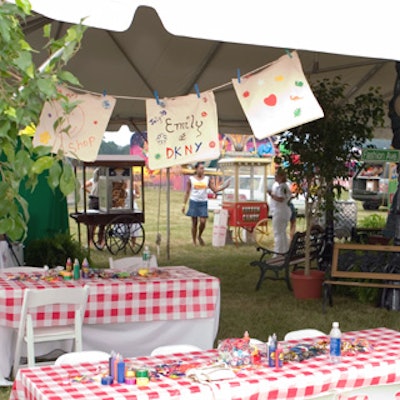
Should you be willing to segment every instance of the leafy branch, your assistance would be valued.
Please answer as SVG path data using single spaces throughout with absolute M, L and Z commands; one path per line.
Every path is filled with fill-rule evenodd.
M 67 97 L 63 99 L 57 89 L 58 85 L 67 84 L 79 85 L 78 79 L 64 69 L 69 61 L 78 51 L 86 28 L 80 24 L 69 28 L 63 37 L 57 39 L 51 38 L 51 25 L 46 25 L 43 30 L 43 35 L 47 40 L 45 47 L 48 53 L 48 62 L 39 69 L 32 60 L 35 51 L 26 40 L 23 29 L 24 22 L 31 12 L 30 3 L 26 0 L 17 0 L 16 4 L 2 3 L 0 9 L 0 178 L 0 234 L 6 234 L 13 240 L 22 240 L 26 234 L 28 217 L 28 206 L 20 193 L 21 185 L 34 189 L 38 181 L 38 175 L 48 172 L 47 182 L 52 189 L 59 187 L 65 196 L 74 190 L 75 178 L 71 166 L 61 152 L 52 155 L 49 147 L 43 146 L 33 147 L 31 135 L 26 134 L 27 128 L 38 123 L 41 110 L 46 101 L 63 100 L 65 112 L 70 112 L 77 104 L 69 104 Z

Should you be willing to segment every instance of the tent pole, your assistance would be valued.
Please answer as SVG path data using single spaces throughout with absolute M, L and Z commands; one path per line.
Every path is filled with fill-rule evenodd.
M 166 248 L 167 256 L 167 260 L 170 260 L 170 168 L 166 168 L 167 188 L 167 192 L 166 190 L 167 198 L 167 241 L 166 239 L 167 244 Z

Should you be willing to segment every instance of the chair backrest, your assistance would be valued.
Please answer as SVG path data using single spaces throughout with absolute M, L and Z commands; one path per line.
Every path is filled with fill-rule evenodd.
M 302 329 L 300 330 L 292 331 L 287 333 L 285 336 L 284 340 L 286 341 L 295 340 L 299 340 L 309 338 L 313 338 L 327 335 L 323 332 L 315 329 Z
M 20 324 L 20 331 L 24 332 L 27 321 L 32 326 L 32 320 L 30 310 L 40 307 L 50 305 L 69 305 L 74 306 L 75 318 L 75 325 L 82 325 L 85 310 L 88 299 L 89 291 L 89 286 L 85 285 L 84 287 L 51 288 L 39 289 L 25 289 L 23 303 L 21 311 Z
M 93 362 L 93 363 L 97 362 L 108 361 L 110 356 L 108 353 L 101 351 L 84 351 L 80 352 L 76 352 L 66 353 L 57 358 L 55 362 L 55 366 L 64 365 L 74 365 L 86 362 Z
M 296 232 L 291 242 L 289 250 L 286 257 L 291 260 L 301 259 L 305 257 L 306 243 L 306 232 Z M 324 244 L 325 236 L 323 229 L 320 226 L 316 225 L 311 228 L 310 237 L 310 259 L 312 260 L 317 259 L 321 252 L 321 250 Z
M 138 269 L 144 266 L 143 262 L 142 257 L 136 256 L 132 257 L 127 257 L 119 259 L 113 259 L 111 256 L 109 259 L 109 265 L 111 269 L 127 270 L 132 269 Z M 151 257 L 149 261 L 149 267 L 152 268 L 157 268 L 158 266 L 157 259 L 155 255 L 151 255 Z
M 161 346 L 156 348 L 151 352 L 151 356 L 166 355 L 168 355 L 176 353 L 186 353 L 198 351 L 202 350 L 198 347 L 193 345 L 185 344 L 179 344 L 177 345 L 171 345 Z
M 54 304 L 74 305 L 76 309 L 85 307 L 87 302 L 89 292 L 89 288 L 87 285 L 83 287 L 50 288 L 42 289 L 26 289 L 24 293 L 24 303 L 28 309 Z
M 37 272 L 40 273 L 44 272 L 44 268 L 40 267 L 22 266 L 16 266 L 12 267 L 8 267 L 3 269 L 2 272 L 7 273 L 33 273 Z

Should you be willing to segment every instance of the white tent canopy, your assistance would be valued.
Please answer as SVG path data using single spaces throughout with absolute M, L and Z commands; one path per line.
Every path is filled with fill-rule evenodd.
M 194 92 L 193 85 L 197 83 L 201 91 L 218 87 L 234 78 L 238 68 L 244 74 L 280 58 L 286 48 L 298 49 L 304 70 L 310 81 L 341 75 L 343 80 L 349 84 L 347 95 L 350 98 L 364 91 L 371 86 L 380 86 L 387 102 L 392 95 L 395 78 L 394 59 L 400 59 L 400 52 L 397 42 L 395 12 L 389 12 L 389 5 L 384 11 L 383 2 L 373 6 L 368 2 L 358 11 L 359 3 L 339 1 L 331 2 L 303 1 L 257 2 L 253 0 L 244 3 L 207 0 L 199 3 L 175 1 L 91 0 L 82 1 L 72 0 L 68 1 L 32 0 L 33 9 L 41 14 L 28 19 L 25 28 L 29 40 L 35 49 L 40 49 L 44 43 L 40 29 L 45 23 L 52 22 L 54 31 L 58 35 L 68 27 L 66 23 L 49 20 L 41 15 L 61 21 L 76 22 L 86 16 L 85 23 L 102 29 L 89 29 L 84 37 L 82 48 L 68 67 L 79 79 L 85 89 L 99 93 L 139 98 L 152 97 L 155 89 L 161 97 L 172 97 Z M 231 133 L 252 133 L 232 88 L 227 86 L 216 91 L 220 131 Z M 118 129 L 121 124 L 127 124 L 135 130 L 145 130 L 145 101 L 119 98 L 108 129 Z M 376 135 L 391 137 L 388 121 L 387 128 Z M 38 65 L 46 59 L 47 54 L 37 54 Z
M 398 32 L 397 2 L 389 0 L 379 2 L 372 0 L 362 2 L 343 0 L 328 1 L 312 0 L 305 0 L 298 2 L 291 0 L 269 1 L 247 0 L 246 2 L 205 0 L 196 3 L 178 0 L 149 0 L 145 1 L 123 0 L 60 0 L 31 0 L 34 10 L 43 15 L 53 19 L 77 24 L 84 17 L 84 23 L 90 26 L 113 31 L 125 31 L 130 27 L 137 8 L 142 5 L 152 7 L 156 10 L 168 31 L 175 35 L 219 41 L 298 49 L 394 60 L 400 60 L 400 50 L 397 44 Z

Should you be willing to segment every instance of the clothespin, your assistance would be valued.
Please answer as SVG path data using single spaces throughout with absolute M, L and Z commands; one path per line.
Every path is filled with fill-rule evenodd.
M 198 98 L 202 97 L 200 95 L 199 87 L 197 83 L 194 85 L 194 88 L 196 92 Z
M 159 95 L 157 90 L 154 90 L 154 94 L 156 101 L 159 106 L 163 107 L 165 106 L 163 102 L 161 101 L 160 100 Z
M 105 89 L 104 88 L 102 94 L 105 98 L 107 95 L 107 90 Z
M 289 49 L 285 49 L 285 53 L 291 58 L 293 57 L 290 50 Z
M 237 78 L 239 85 L 241 82 L 241 75 L 240 68 L 237 68 Z

